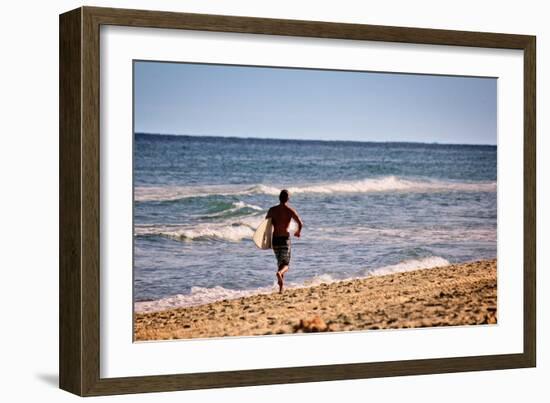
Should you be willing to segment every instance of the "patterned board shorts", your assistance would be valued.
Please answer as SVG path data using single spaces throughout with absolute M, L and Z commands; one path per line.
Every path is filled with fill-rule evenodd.
M 272 245 L 275 255 L 277 259 L 278 266 L 279 268 L 286 265 L 289 265 L 291 256 L 291 252 L 290 237 L 288 236 L 274 236 L 272 240 Z

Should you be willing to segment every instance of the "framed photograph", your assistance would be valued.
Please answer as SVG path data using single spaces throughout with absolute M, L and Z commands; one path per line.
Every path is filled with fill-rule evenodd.
M 84 396 L 532 367 L 536 364 L 535 73 L 535 36 L 148 11 L 83 7 L 60 15 L 60 388 Z

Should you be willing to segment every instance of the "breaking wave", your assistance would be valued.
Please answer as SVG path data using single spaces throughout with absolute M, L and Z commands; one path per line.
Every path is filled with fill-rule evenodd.
M 215 240 L 234 242 L 238 242 L 244 239 L 251 239 L 256 229 L 263 220 L 263 215 L 247 217 L 233 222 L 200 224 L 196 225 L 135 225 L 134 232 L 136 236 L 160 236 L 180 241 Z
M 290 192 L 295 194 L 306 193 L 328 194 L 345 193 L 405 192 L 427 193 L 432 192 L 496 192 L 496 182 L 463 182 L 432 180 L 417 180 L 400 178 L 395 176 L 385 176 L 387 177 L 365 179 L 356 181 L 344 181 L 293 186 L 287 187 Z M 155 201 L 166 201 L 197 197 L 204 197 L 212 195 L 228 196 L 237 195 L 257 194 L 278 195 L 282 187 L 273 185 L 257 184 L 253 185 L 220 185 L 196 186 L 136 187 L 134 191 L 135 200 L 140 202 Z
M 223 203 L 216 209 L 209 213 L 203 215 L 202 218 L 224 218 L 234 216 L 243 215 L 247 215 L 251 213 L 254 213 L 265 210 L 261 207 L 256 205 L 239 201 L 237 202 L 233 202 L 229 204 Z
M 390 265 L 377 268 L 369 268 L 364 270 L 364 275 L 368 276 L 377 275 L 385 275 L 422 269 L 427 269 L 444 266 L 447 266 L 451 263 L 442 257 L 435 256 L 418 259 L 413 259 L 405 260 L 394 265 Z

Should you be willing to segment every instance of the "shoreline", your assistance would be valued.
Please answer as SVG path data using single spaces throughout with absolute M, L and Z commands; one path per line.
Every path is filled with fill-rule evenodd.
M 497 324 L 497 260 L 492 259 L 371 277 L 327 283 L 309 287 L 288 289 L 282 293 L 259 294 L 195 306 L 152 312 L 134 314 L 134 341 L 162 340 L 235 336 L 249 336 L 306 332 L 367 330 L 486 324 Z

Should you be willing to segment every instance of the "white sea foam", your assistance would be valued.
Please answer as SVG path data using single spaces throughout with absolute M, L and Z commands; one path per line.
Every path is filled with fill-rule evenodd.
M 455 191 L 466 192 L 496 192 L 496 182 L 463 182 L 432 180 L 416 180 L 400 178 L 395 176 L 385 176 L 387 177 L 365 179 L 356 181 L 344 181 L 301 185 L 286 187 L 293 194 L 308 193 L 326 194 L 347 193 L 405 192 L 414 192 L 418 193 L 429 192 L 451 192 Z M 254 185 L 223 185 L 201 186 L 177 186 L 155 187 L 136 187 L 134 194 L 136 201 L 166 201 L 182 199 L 193 197 L 202 197 L 214 195 L 226 196 L 231 195 L 261 194 L 278 195 L 283 186 L 258 184 Z
M 207 186 L 154 186 L 134 187 L 134 199 L 137 201 L 170 201 L 194 197 L 204 197 L 212 195 L 233 195 L 242 193 L 239 187 L 228 185 L 211 185 Z
M 217 217 L 229 215 L 242 211 L 246 214 L 246 210 L 260 211 L 265 210 L 261 207 L 253 204 L 251 204 L 240 201 L 232 203 L 232 207 L 227 209 L 216 212 L 215 213 L 205 214 L 204 217 L 208 217 L 212 218 Z
M 313 278 L 305 280 L 301 286 L 304 287 L 310 287 L 322 284 L 329 284 L 337 281 L 339 281 L 329 274 L 323 274 L 315 276 Z
M 233 202 L 233 205 L 235 209 L 236 209 L 248 208 L 254 210 L 259 211 L 263 210 L 263 208 L 259 206 L 251 204 L 246 203 L 241 201 L 237 202 Z
M 190 294 L 181 294 L 151 301 L 143 301 L 135 302 L 134 306 L 135 312 L 153 312 L 176 308 L 195 306 L 202 305 L 218 301 L 235 299 L 252 295 L 263 294 L 269 294 L 277 290 L 275 281 L 271 286 L 244 290 L 233 290 L 218 286 L 210 288 L 198 287 L 192 287 Z M 378 276 L 423 269 L 435 268 L 450 265 L 449 261 L 441 257 L 434 256 L 418 259 L 412 259 L 403 261 L 397 264 L 376 268 L 371 268 L 365 269 L 363 275 L 344 279 L 339 279 L 327 274 L 318 275 L 301 283 L 289 283 L 286 289 L 305 288 L 318 285 L 363 278 L 373 276 Z
M 423 243 L 428 242 L 496 242 L 497 231 L 494 227 L 476 228 L 447 228 L 443 229 L 429 228 L 378 228 L 361 227 L 357 228 L 340 228 L 336 231 L 332 228 L 313 228 L 316 241 L 361 242 L 393 242 L 404 239 L 410 241 Z M 165 224 L 136 224 L 134 228 L 134 234 L 138 236 L 161 236 L 181 241 L 217 240 L 235 242 L 251 239 L 256 229 L 261 223 L 264 218 L 264 214 L 257 214 L 242 217 L 238 219 L 228 220 L 218 223 L 206 223 L 193 225 Z M 297 224 L 292 220 L 289 229 L 291 233 L 297 230 Z
M 244 297 L 255 294 L 266 294 L 275 291 L 275 283 L 273 286 L 246 290 L 233 290 L 218 286 L 210 288 L 198 287 L 192 287 L 190 294 L 180 294 L 157 300 L 149 301 L 142 301 L 134 303 L 134 308 L 136 312 L 152 312 L 165 310 L 169 309 L 185 307 L 201 305 L 217 301 L 228 300 Z
M 263 219 L 263 215 L 245 217 L 235 221 L 226 221 L 221 223 L 190 225 L 136 225 L 134 228 L 134 233 L 139 236 L 150 235 L 157 235 L 181 241 L 210 240 L 220 240 L 234 242 L 238 242 L 244 239 L 251 239 L 256 229 L 260 224 Z
M 422 269 L 426 269 L 445 266 L 449 266 L 450 262 L 443 258 L 437 256 L 428 257 L 419 259 L 411 259 L 403 261 L 394 265 L 390 265 L 377 268 L 366 268 L 363 275 L 370 276 L 377 276 L 417 270 Z
M 429 180 L 422 181 L 402 179 L 395 176 L 389 176 L 387 177 L 372 179 L 366 179 L 358 181 L 328 183 L 301 187 L 290 187 L 288 190 L 292 193 L 324 193 L 328 194 L 335 193 L 363 193 L 386 192 L 437 192 L 460 191 L 468 192 L 477 191 L 496 191 L 496 182 L 482 183 L 452 182 Z

